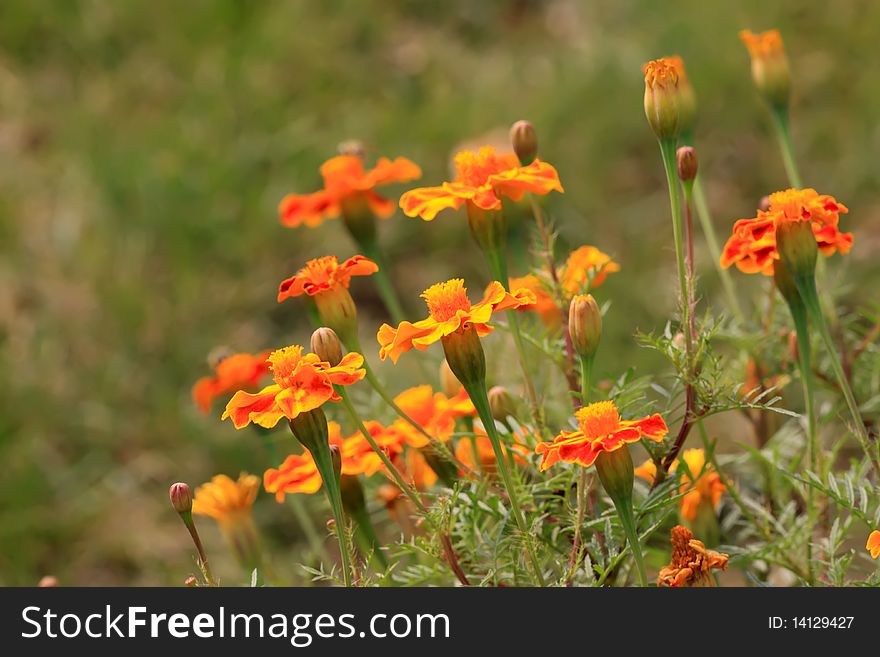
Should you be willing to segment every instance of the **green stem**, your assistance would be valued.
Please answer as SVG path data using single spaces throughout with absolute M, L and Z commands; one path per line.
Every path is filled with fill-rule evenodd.
M 797 277 L 795 281 L 798 291 L 806 306 L 806 310 L 811 320 L 818 331 L 829 356 L 834 373 L 852 418 L 854 432 L 862 448 L 870 460 L 877 476 L 880 477 L 880 458 L 875 447 L 871 443 L 857 403 L 842 365 L 823 313 L 817 291 L 814 276 Z
M 383 253 L 376 242 L 362 241 L 359 245 L 364 254 L 375 262 L 379 268 L 373 277 L 377 287 L 378 292 L 392 319 L 397 324 L 405 320 L 406 315 L 389 276 L 385 258 Z
M 381 549 L 379 548 L 380 544 L 368 513 L 365 507 L 361 507 L 353 511 L 352 516 L 357 525 L 358 535 L 361 539 L 361 546 L 365 554 L 372 552 L 383 569 L 387 569 L 389 565 L 387 558 Z
M 692 370 L 692 345 L 688 335 L 689 331 L 691 310 L 689 301 L 690 297 L 684 250 L 684 222 L 678 185 L 675 140 L 660 140 L 660 148 L 667 181 L 673 225 L 674 244 L 678 271 L 682 313 L 682 331 L 686 336 L 685 340 L 688 372 Z
M 497 466 L 509 498 L 512 513 L 517 526 L 526 542 L 527 553 L 533 569 L 536 580 L 542 588 L 546 585 L 533 543 L 521 509 L 514 481 L 508 467 L 504 452 L 490 408 L 485 384 L 463 384 L 477 411 L 492 445 L 496 460 Z
M 646 570 L 638 535 L 631 501 L 620 500 L 612 498 L 625 532 L 636 564 L 640 585 L 644 587 L 648 586 Z
M 785 169 L 791 187 L 799 189 L 803 187 L 801 179 L 794 155 L 790 129 L 790 124 L 787 109 L 783 108 L 771 108 L 771 113 L 774 129 L 779 143 Z
M 701 225 L 714 266 L 718 274 L 730 308 L 740 322 L 743 322 L 745 317 L 736 294 L 734 285 L 729 270 L 722 267 L 720 263 L 721 255 L 721 249 L 699 174 L 694 181 L 693 189 L 694 201 Z
M 581 401 L 582 405 L 586 405 L 589 401 L 591 390 L 592 373 L 593 369 L 594 357 L 580 357 L 580 375 Z
M 339 482 L 339 478 L 333 466 L 328 444 L 326 449 L 317 449 L 312 452 L 313 459 L 322 479 L 327 497 L 331 507 L 336 526 L 336 530 L 339 546 L 344 585 L 348 587 L 352 587 L 352 578 L 351 561 L 346 534 L 346 527 Z

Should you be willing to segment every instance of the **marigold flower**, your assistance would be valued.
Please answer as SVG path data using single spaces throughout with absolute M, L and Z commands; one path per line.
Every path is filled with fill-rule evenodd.
M 560 273 L 560 281 L 563 289 L 568 295 L 573 295 L 596 288 L 603 284 L 608 274 L 620 271 L 620 265 L 613 261 L 611 257 L 594 246 L 584 245 L 572 251 Z
M 193 385 L 192 396 L 194 401 L 203 413 L 208 413 L 215 399 L 222 395 L 236 392 L 240 390 L 257 388 L 261 379 L 269 372 L 267 358 L 270 352 L 266 351 L 254 355 L 243 353 L 234 354 L 221 358 L 214 366 L 215 375 L 201 378 Z
M 711 571 L 715 569 L 725 570 L 730 556 L 706 548 L 702 542 L 695 539 L 693 533 L 685 527 L 678 525 L 671 530 L 672 555 L 670 563 L 659 571 L 658 578 L 658 586 L 681 587 L 714 587 L 714 580 Z
M 847 213 L 848 208 L 829 195 L 820 195 L 813 188 L 801 189 L 790 189 L 772 194 L 769 198 L 769 210 L 759 211 L 755 218 L 737 220 L 733 228 L 733 233 L 725 245 L 721 258 L 721 266 L 727 268 L 734 264 L 743 273 L 760 273 L 770 276 L 774 274 L 774 263 L 781 258 L 777 246 L 777 230 L 781 224 L 786 222 L 809 221 L 820 252 L 827 257 L 837 252 L 845 254 L 852 248 L 853 234 L 839 232 L 839 215 Z
M 693 127 L 696 117 L 696 97 L 688 76 L 682 57 L 677 55 L 659 58 L 662 62 L 672 68 L 678 76 L 679 128 L 685 138 Z M 642 71 L 646 73 L 647 64 Z
M 644 107 L 646 117 L 657 138 L 661 140 L 674 139 L 680 133 L 680 78 L 678 68 L 666 58 L 651 61 L 643 65 L 643 70 L 645 82 Z
M 265 471 L 263 479 L 264 487 L 267 492 L 275 495 L 276 501 L 280 503 L 284 501 L 286 494 L 298 493 L 313 494 L 320 490 L 322 486 L 322 479 L 311 454 L 307 450 L 300 454 L 290 454 L 277 469 L 270 468 Z
M 253 422 L 265 428 L 272 428 L 285 416 L 289 421 L 301 414 L 318 408 L 328 401 L 337 401 L 341 399 L 334 389 L 334 385 L 352 385 L 364 377 L 363 356 L 355 352 L 347 353 L 337 366 L 331 366 L 312 353 L 304 354 L 302 346 L 295 345 L 271 352 L 268 359 L 275 383 L 256 393 L 238 391 L 228 403 L 222 419 L 231 417 L 235 428 L 240 429 Z
M 867 549 L 873 559 L 880 557 L 880 531 L 874 529 L 869 536 L 866 545 L 866 551 Z
M 563 431 L 555 437 L 552 443 L 540 442 L 536 447 L 535 452 L 543 455 L 540 467 L 542 472 L 561 460 L 578 464 L 586 467 L 592 466 L 601 452 L 612 452 L 624 447 L 628 443 L 637 442 L 643 437 L 659 443 L 668 432 L 668 428 L 660 415 L 656 414 L 634 421 L 622 420 L 614 401 L 603 401 L 593 403 L 578 410 L 575 415 L 578 425 L 578 431 Z
M 260 482 L 259 477 L 242 472 L 236 482 L 229 477 L 222 474 L 214 476 L 211 481 L 202 485 L 196 490 L 192 505 L 192 514 L 211 517 L 223 527 L 230 527 L 250 517 L 251 508 L 259 492 Z
M 466 203 L 482 210 L 498 210 L 502 208 L 501 197 L 505 196 L 518 202 L 526 192 L 544 195 L 552 191 L 563 192 L 556 169 L 537 158 L 526 166 L 520 166 L 518 157 L 513 153 L 496 154 L 494 148 L 485 145 L 476 153 L 467 150 L 459 152 L 455 158 L 456 178 L 451 182 L 446 182 L 439 186 L 413 189 L 403 194 L 400 199 L 400 206 L 406 215 L 413 217 L 418 216 L 427 221 L 433 220 L 440 211 L 447 209 L 457 209 Z
M 683 494 L 679 501 L 682 517 L 692 523 L 697 517 L 700 506 L 705 505 L 714 511 L 718 504 L 722 495 L 726 489 L 719 475 L 710 464 L 706 466 L 704 449 L 688 449 L 683 452 L 682 457 L 686 466 L 686 471 L 681 475 L 679 493 Z M 634 470 L 635 475 L 653 484 L 656 477 L 656 465 L 650 458 Z M 679 463 L 676 459 L 671 466 L 671 470 L 677 470 Z
M 454 398 L 450 398 L 441 392 L 434 392 L 430 385 L 420 385 L 406 390 L 395 397 L 394 401 L 403 412 L 430 435 L 440 441 L 446 442 L 455 430 L 455 419 L 462 417 L 476 415 L 476 410 L 466 392 L 461 388 Z M 403 419 L 398 419 L 388 429 L 398 434 L 410 447 L 421 448 L 429 443 L 425 435 Z
M 497 471 L 497 462 L 490 439 L 478 428 L 475 436 L 463 438 L 456 444 L 455 455 L 459 461 L 473 471 L 478 471 L 488 475 L 495 475 Z M 513 452 L 514 461 L 519 465 L 525 465 L 527 461 L 527 456 L 531 453 L 528 447 L 521 442 L 519 436 L 513 435 L 514 442 L 509 446 L 502 444 L 502 450 L 506 458 L 509 450 Z
M 372 448 L 361 432 L 357 431 L 343 440 L 340 447 L 342 459 L 342 473 L 346 475 L 353 475 L 362 474 L 370 476 L 383 469 L 383 464 L 381 459 Z M 402 453 L 405 445 L 403 438 L 399 433 L 390 431 L 382 424 L 373 420 L 368 420 L 363 424 L 383 452 L 391 459 Z
M 790 74 L 788 62 L 785 52 L 782 38 L 778 30 L 774 29 L 757 34 L 747 30 L 740 31 L 739 36 L 745 45 L 751 58 L 751 66 L 753 79 L 758 89 L 773 106 L 783 107 L 787 104 L 790 93 Z
M 500 282 L 495 281 L 489 285 L 483 298 L 479 303 L 471 305 L 463 279 L 453 279 L 444 283 L 438 283 L 424 291 L 421 296 L 425 300 L 429 310 L 429 317 L 414 323 L 404 321 L 396 329 L 384 323 L 376 335 L 380 346 L 380 358 L 384 360 L 389 357 L 396 363 L 401 354 L 412 349 L 425 350 L 432 344 L 462 329 L 473 327 L 479 336 L 485 336 L 494 329 L 488 323 L 493 312 L 514 309 L 524 305 L 534 304 L 536 300 L 533 292 L 520 288 L 509 294 Z
M 542 321 L 547 327 L 552 328 L 560 326 L 562 317 L 561 311 L 553 297 L 549 292 L 544 282 L 537 276 L 533 274 L 528 274 L 522 277 L 514 277 L 509 279 L 509 289 L 527 289 L 535 294 L 535 303 L 518 308 L 518 312 L 535 312 L 540 316 Z
M 421 169 L 407 158 L 399 157 L 394 159 L 380 158 L 373 169 L 366 170 L 362 159 L 359 155 L 343 154 L 332 158 L 324 163 L 320 169 L 325 188 L 311 194 L 289 194 L 280 202 L 279 209 L 281 223 L 289 227 L 307 226 L 316 227 L 326 219 L 338 217 L 346 204 L 366 204 L 378 216 L 388 218 L 394 211 L 394 203 L 372 191 L 376 187 L 392 183 L 407 182 L 421 177 Z
M 591 294 L 575 295 L 570 303 L 568 325 L 572 348 L 581 358 L 593 358 L 598 348 L 602 333 L 602 317 L 597 303 Z

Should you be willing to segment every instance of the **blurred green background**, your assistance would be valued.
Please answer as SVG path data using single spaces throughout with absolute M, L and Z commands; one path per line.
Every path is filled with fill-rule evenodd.
M 613 376 L 634 365 L 644 374 L 657 365 L 656 356 L 634 345 L 633 332 L 660 329 L 675 306 L 674 267 L 666 191 L 655 140 L 643 118 L 641 63 L 672 52 L 683 55 L 700 102 L 698 145 L 702 171 L 722 238 L 735 218 L 750 216 L 761 195 L 787 186 L 767 115 L 751 85 L 747 54 L 737 38 L 739 28 L 781 28 L 795 73 L 794 137 L 805 181 L 849 205 L 845 226 L 857 232 L 853 257 L 831 266 L 845 299 L 875 290 L 880 142 L 877 34 L 880 4 L 866 1 L 739 3 L 599 1 L 401 2 L 91 1 L 45 3 L 7 0 L 0 10 L 0 585 L 28 585 L 51 573 L 65 584 L 179 584 L 192 569 L 188 539 L 167 502 L 167 485 L 179 478 L 198 485 L 215 473 L 262 472 L 269 463 L 256 437 L 198 413 L 190 401 L 190 385 L 208 372 L 204 356 L 217 344 L 252 351 L 309 338 L 302 304 L 275 302 L 276 285 L 309 258 L 330 252 L 347 258 L 355 249 L 337 221 L 312 231 L 283 229 L 277 222 L 276 204 L 287 191 L 312 191 L 319 183 L 317 168 L 345 138 L 365 141 L 370 157 L 405 155 L 423 166 L 425 185 L 446 179 L 452 150 L 462 141 L 504 139 L 510 122 L 529 117 L 538 127 L 542 157 L 556 165 L 566 189 L 546 206 L 567 245 L 591 243 L 614 255 L 623 267 L 596 295 L 612 302 L 598 368 Z M 420 318 L 416 295 L 429 284 L 461 274 L 478 291 L 488 279 L 461 217 L 449 214 L 429 224 L 397 215 L 383 225 L 382 238 L 404 297 Z M 279 546 L 278 560 L 294 562 L 301 548 L 292 518 L 263 493 L 256 510 Z M 365 343 L 384 316 L 369 282 L 357 281 L 352 288 L 361 308 Z M 703 297 L 721 304 L 716 278 L 700 244 Z M 224 566 L 221 539 L 209 521 L 201 521 L 211 552 Z M 395 392 L 415 381 L 410 370 L 382 370 Z M 759 277 L 734 276 L 743 295 L 761 293 Z M 522 250 L 514 273 L 525 273 Z

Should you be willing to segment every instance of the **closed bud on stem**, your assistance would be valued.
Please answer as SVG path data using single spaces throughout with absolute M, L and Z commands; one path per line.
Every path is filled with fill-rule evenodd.
M 442 392 L 449 398 L 455 397 L 462 389 L 462 384 L 455 376 L 444 358 L 441 362 L 439 370 L 439 374 Z
M 580 357 L 592 357 L 597 351 L 601 337 L 602 329 L 602 317 L 596 301 L 590 293 L 585 295 L 577 295 L 572 299 L 569 309 L 569 322 L 568 326 L 574 350 Z
M 171 484 L 169 491 L 170 502 L 177 513 L 182 514 L 188 513 L 192 511 L 193 498 L 191 490 L 188 484 L 182 482 Z
M 355 139 L 351 139 L 338 143 L 337 150 L 340 155 L 354 156 L 363 159 L 365 156 L 365 147 L 362 141 Z
M 664 59 L 650 61 L 644 66 L 645 82 L 644 107 L 647 120 L 659 140 L 663 141 L 676 139 L 680 131 L 680 103 L 679 76 L 674 66 Z
M 818 254 L 818 248 L 812 226 L 812 221 L 805 220 L 780 221 L 776 231 L 777 246 L 780 258 L 795 280 L 814 276 Z
M 322 360 L 335 367 L 342 360 L 343 354 L 342 346 L 338 336 L 334 330 L 328 327 L 321 327 L 312 333 L 310 344 L 310 350 Z
M 508 417 L 515 417 L 516 404 L 514 399 L 507 389 L 502 386 L 494 386 L 488 392 L 488 398 L 491 411 L 494 419 L 502 422 Z
M 678 149 L 676 153 L 678 178 L 683 182 L 687 182 L 692 181 L 696 178 L 698 170 L 698 160 L 696 150 L 690 146 L 683 146 Z
M 514 152 L 518 157 L 522 166 L 526 166 L 532 163 L 535 159 L 537 155 L 538 144 L 536 132 L 533 124 L 526 120 L 520 120 L 513 124 L 510 130 L 510 139 Z
M 750 54 L 752 76 L 757 88 L 771 106 L 780 110 L 786 109 L 789 103 L 791 80 L 789 66 L 781 36 L 778 30 L 772 30 L 757 34 L 744 29 L 739 35 L 746 46 Z

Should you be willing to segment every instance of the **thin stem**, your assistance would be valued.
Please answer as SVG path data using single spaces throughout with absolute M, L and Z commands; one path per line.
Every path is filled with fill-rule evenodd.
M 375 242 L 363 242 L 359 244 L 362 251 L 378 265 L 378 270 L 373 277 L 379 294 L 391 317 L 396 324 L 404 321 L 406 314 L 398 297 L 395 289 L 388 274 L 386 262 L 384 255 L 379 245 Z
M 648 586 L 646 570 L 642 553 L 631 502 L 620 501 L 613 499 L 614 504 L 617 510 L 631 549 L 637 569 L 640 585 L 644 587 Z
M 187 512 L 180 515 L 192 539 L 197 551 L 199 558 L 199 562 L 207 583 L 210 586 L 216 586 L 218 585 L 212 574 L 204 548 L 194 522 L 191 512 Z
M 877 476 L 880 477 L 880 458 L 875 447 L 871 445 L 869 437 L 857 403 L 842 365 L 823 313 L 816 288 L 815 279 L 811 277 L 797 277 L 795 281 L 798 291 L 806 306 L 807 312 L 814 325 L 819 331 L 820 336 L 829 355 L 833 371 L 852 417 L 854 432 L 862 448 L 870 460 Z
M 744 314 L 736 294 L 734 285 L 729 270 L 722 267 L 720 263 L 721 255 L 721 250 L 700 175 L 694 180 L 693 191 L 694 202 L 706 242 L 715 268 L 718 274 L 730 308 L 740 322 L 744 321 Z
M 790 131 L 790 125 L 788 113 L 786 108 L 771 108 L 771 115 L 773 119 L 773 126 L 779 143 L 784 165 L 789 183 L 794 188 L 802 189 L 802 182 L 795 158 Z
M 326 495 L 330 504 L 336 526 L 336 531 L 340 552 L 341 566 L 343 573 L 343 580 L 346 587 L 352 587 L 352 576 L 351 561 L 346 534 L 346 527 L 339 482 L 339 478 L 333 466 L 329 446 L 325 449 L 316 449 L 312 455 L 324 485 Z
M 577 512 L 575 530 L 570 561 L 571 572 L 574 573 L 580 549 L 582 526 L 584 518 L 586 502 L 585 498 L 586 490 L 586 468 L 580 468 L 577 481 Z M 590 397 L 593 361 L 594 357 L 580 357 L 580 396 L 582 405 L 586 405 Z
M 357 524 L 358 534 L 361 538 L 362 548 L 365 554 L 372 552 L 382 568 L 387 569 L 389 565 L 387 558 L 380 548 L 379 540 L 376 534 L 368 513 L 365 507 L 361 506 L 352 512 L 352 516 Z
M 497 466 L 509 498 L 512 513 L 517 526 L 526 542 L 527 553 L 533 569 L 536 580 L 542 588 L 546 585 L 533 543 L 521 509 L 514 481 L 508 467 L 504 452 L 490 408 L 485 383 L 469 384 L 463 384 L 477 411 L 492 445 L 496 460 Z

